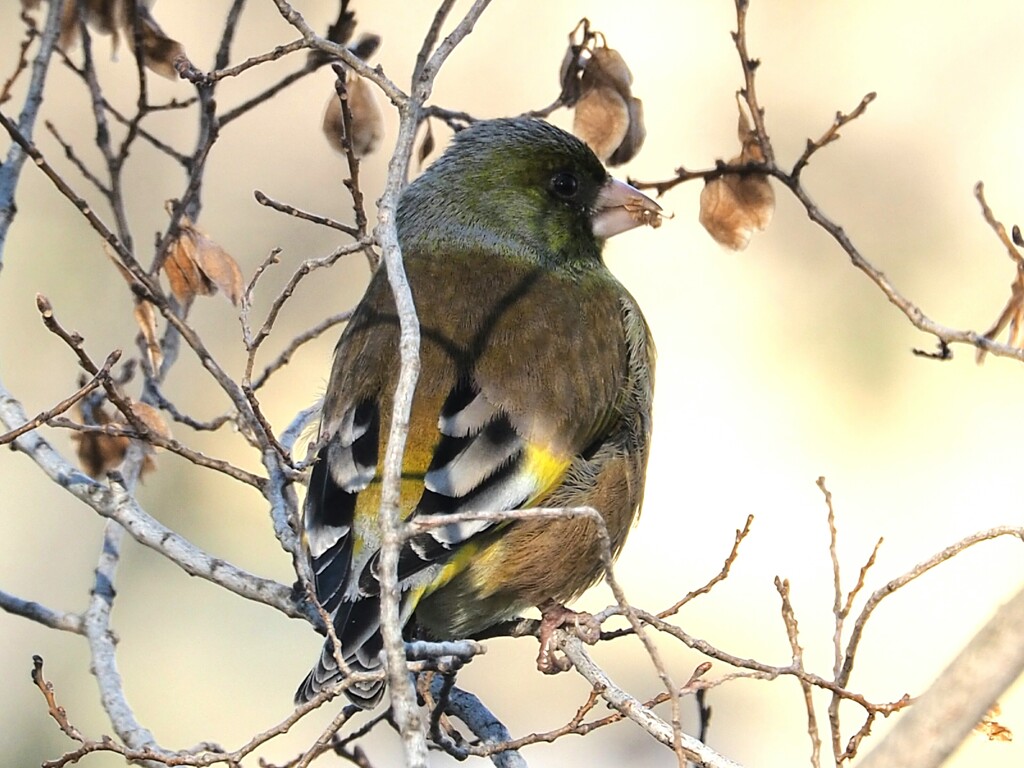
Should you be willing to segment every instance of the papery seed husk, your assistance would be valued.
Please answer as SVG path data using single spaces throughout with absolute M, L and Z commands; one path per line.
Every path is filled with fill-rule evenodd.
M 588 144 L 601 161 L 605 162 L 623 142 L 629 128 L 629 110 L 625 101 L 617 91 L 610 87 L 598 87 L 585 92 L 578 102 L 574 110 L 573 133 Z
M 594 50 L 584 70 L 581 85 L 584 92 L 592 88 L 607 86 L 614 88 L 624 99 L 629 99 L 631 95 L 632 75 L 622 56 L 616 50 L 605 47 L 601 47 Z
M 626 134 L 621 144 L 609 158 L 606 164 L 613 166 L 624 164 L 633 158 L 641 149 L 646 137 L 646 130 L 644 121 L 642 100 L 631 96 L 628 102 L 628 126 Z

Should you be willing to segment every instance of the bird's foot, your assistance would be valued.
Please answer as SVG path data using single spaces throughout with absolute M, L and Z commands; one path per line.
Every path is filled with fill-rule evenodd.
M 600 626 L 594 616 L 585 612 L 576 612 L 553 600 L 549 600 L 539 606 L 542 615 L 539 633 L 540 647 L 537 662 L 537 669 L 546 674 L 555 674 L 569 669 L 573 664 L 565 655 L 557 655 L 553 636 L 556 629 L 564 628 L 571 630 L 584 642 L 591 645 L 596 643 L 600 637 Z

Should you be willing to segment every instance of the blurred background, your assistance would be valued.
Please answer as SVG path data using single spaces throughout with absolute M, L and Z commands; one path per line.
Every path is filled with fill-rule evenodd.
M 637 230 L 608 243 L 607 261 L 643 306 L 659 348 L 654 444 L 644 511 L 616 570 L 632 603 L 658 611 L 715 575 L 748 513 L 757 519 L 728 581 L 684 609 L 677 619 L 688 632 L 736 655 L 784 666 L 791 658 L 773 577 L 789 578 L 808 668 L 828 677 L 832 667 L 832 585 L 825 503 L 814 481 L 824 475 L 834 496 L 845 590 L 851 587 L 877 538 L 885 539 L 864 594 L 975 530 L 1023 523 L 1018 456 L 1024 413 L 1022 364 L 993 358 L 977 366 L 971 349 L 957 348 L 949 363 L 914 357 L 912 347 L 933 348 L 780 188 L 774 223 L 741 254 L 722 250 L 697 223 L 699 182 L 679 186 L 661 201 L 676 216 L 659 230 Z M 1018 53 L 1024 6 L 1011 0 L 961 4 L 785 1 L 752 3 L 748 25 L 750 53 L 761 60 L 757 83 L 778 158 L 785 165 L 871 90 L 879 97 L 804 173 L 812 197 L 910 300 L 943 325 L 984 331 L 1004 307 L 1015 268 L 980 214 L 972 186 L 983 179 L 990 205 L 1007 226 L 1021 219 L 1024 104 Z M 516 114 L 552 102 L 568 33 L 584 14 L 628 62 L 645 106 L 648 140 L 638 157 L 615 174 L 645 180 L 669 178 L 676 167 L 703 168 L 737 153 L 735 91 L 743 82 L 729 32 L 736 28 L 732 2 L 496 1 L 437 78 L 434 102 L 482 117 Z M 166 748 L 213 740 L 232 750 L 292 712 L 291 696 L 322 644 L 308 625 L 231 596 L 127 539 L 117 580 L 118 663 L 134 713 Z M 319 132 L 333 77 L 327 67 L 226 128 L 210 159 L 199 225 L 237 259 L 247 277 L 275 246 L 283 261 L 261 281 L 254 315 L 260 320 L 293 268 L 345 241 L 336 233 L 259 207 L 254 190 L 302 208 L 351 221 L 345 164 Z M 0 379 L 35 415 L 73 391 L 78 370 L 72 353 L 41 326 L 33 297 L 48 295 L 61 323 L 82 333 L 94 359 L 135 345 L 131 297 L 79 215 L 30 164 L 24 170 L 0 280 Z M 879 702 L 920 693 L 1024 577 L 1021 543 L 1006 539 L 979 545 L 886 600 L 870 620 L 850 687 Z M 102 520 L 44 478 L 28 458 L 5 450 L 0 461 L 0 589 L 63 611 L 84 610 L 100 545 Z M 90 674 L 85 639 L 0 614 L 0 763 L 28 767 L 70 749 L 28 677 L 37 652 L 72 722 L 91 737 L 111 732 Z M 201 548 L 254 572 L 289 584 L 294 578 L 258 493 L 164 454 L 138 494 L 147 511 Z M 796 681 L 734 682 L 712 690 L 711 746 L 746 766 L 808 765 L 807 718 Z M 565 724 L 585 699 L 589 687 L 575 674 L 546 678 L 534 671 L 535 642 L 498 640 L 459 677 L 519 736 Z M 674 756 L 628 722 L 525 750 L 530 766 L 675 765 Z M 357 255 L 305 281 L 282 315 L 260 361 L 269 362 L 294 334 L 357 300 L 368 279 L 365 259 Z M 182 194 L 182 171 L 139 141 L 128 164 L 126 193 L 140 261 L 150 263 L 153 238 L 167 223 L 162 201 Z M 354 2 L 360 30 L 383 35 L 376 61 L 405 88 L 434 3 Z M 322 393 L 336 332 L 303 348 L 260 394 L 263 407 L 278 430 Z M 100 168 L 87 92 L 66 68 L 54 61 L 42 112 L 95 170 Z M 201 70 L 211 68 L 228 1 L 156 3 L 153 14 Z M 1017 733 L 1013 744 L 970 738 L 950 765 L 1003 767 L 1024 765 L 1024 685 L 1002 698 L 999 721 Z M 221 298 L 198 301 L 190 318 L 225 367 L 240 377 L 244 359 L 235 309 Z M 167 383 L 168 396 L 199 419 L 223 413 L 228 401 L 187 352 Z M 249 2 L 238 32 L 232 63 L 297 38 L 270 2 Z M 593 650 L 612 677 L 642 699 L 660 690 L 652 665 L 634 638 Z M 126 111 L 135 103 L 136 77 L 128 50 L 94 39 L 105 93 Z M 228 109 L 301 64 L 297 55 L 221 83 L 218 106 Z M 258 753 L 279 765 L 309 746 L 337 710 L 328 705 Z M 230 430 L 195 436 L 178 426 L 178 439 L 259 472 L 258 457 Z M 198 124 L 194 110 L 156 114 L 147 129 L 190 153 Z M 363 191 L 371 203 L 380 195 L 397 119 L 387 110 L 385 144 L 362 164 Z M 17 2 L 0 9 L 0 75 L 12 71 L 21 37 Z M 685 681 L 702 658 L 673 642 L 658 641 L 676 680 Z M 373 765 L 396 765 L 398 740 L 384 731 L 363 742 Z M 336 2 L 307 0 L 295 4 L 318 31 L 336 18 Z M 152 100 L 186 99 L 193 86 L 150 76 Z M 70 178 L 78 178 L 40 122 L 38 146 Z M 843 706 L 845 741 L 863 722 L 857 706 Z M 580 602 L 601 609 L 612 597 L 601 585 Z M 71 456 L 68 434 L 47 429 L 46 437 Z M 78 185 L 105 219 L 110 216 L 94 192 Z M 684 724 L 695 732 L 695 706 L 685 701 Z M 122 765 L 112 756 L 94 755 L 89 766 Z M 550 119 L 568 128 L 572 115 L 561 110 Z M 4 113 L 20 108 L 23 83 Z

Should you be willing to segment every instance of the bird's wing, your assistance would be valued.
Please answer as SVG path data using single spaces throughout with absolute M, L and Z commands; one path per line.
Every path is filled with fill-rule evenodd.
M 426 584 L 416 577 L 431 566 L 447 562 L 452 554 L 503 521 L 496 518 L 474 518 L 471 513 L 497 512 L 530 506 L 560 482 L 572 459 L 572 453 L 558 453 L 531 441 L 527 430 L 474 384 L 459 382 L 429 417 L 416 408 L 404 464 L 402 490 L 405 512 L 427 523 L 432 516 L 465 513 L 465 519 L 434 526 L 408 540 L 399 555 L 398 578 L 405 590 L 419 587 L 432 592 L 454 574 L 451 570 L 428 577 Z M 380 498 L 379 456 L 387 436 L 380 436 L 380 401 L 362 401 L 346 410 L 337 430 L 322 450 L 312 473 L 306 511 L 307 538 L 315 570 L 317 595 L 326 610 L 334 615 L 342 603 L 379 595 L 378 568 L 380 537 L 376 516 Z M 421 437 L 424 430 L 433 434 L 428 448 Z M 336 621 L 340 629 L 348 622 Z
M 501 311 L 470 322 L 471 327 L 487 327 L 490 342 L 470 355 L 463 334 L 442 325 L 449 317 L 423 317 L 422 368 L 435 374 L 431 380 L 421 379 L 412 408 L 401 486 L 401 515 L 429 522 L 432 516 L 465 513 L 464 519 L 430 527 L 406 541 L 399 555 L 398 574 L 402 595 L 402 619 L 407 619 L 423 596 L 443 586 L 469 564 L 485 538 L 507 523 L 498 517 L 474 518 L 469 512 L 495 512 L 532 506 L 560 484 L 574 459 L 597 447 L 615 423 L 621 403 L 625 350 L 618 299 L 611 293 L 605 306 L 591 298 L 584 307 L 565 301 L 563 285 L 532 279 L 513 298 L 489 302 Z M 346 662 L 358 669 L 376 668 L 375 654 L 380 651 L 378 566 L 381 540 L 378 517 L 382 472 L 397 364 L 397 322 L 392 310 L 374 291 L 388 297 L 386 281 L 377 281 L 339 345 L 322 427 L 328 440 L 314 465 L 305 510 L 306 534 L 315 572 L 317 597 L 332 616 Z M 518 310 L 524 295 L 539 300 L 542 307 L 563 306 L 573 314 L 564 321 Z M 551 377 L 551 370 L 588 371 L 583 360 L 603 360 L 595 380 Z M 339 676 L 328 642 L 317 670 L 328 681 Z M 531 352 L 508 363 L 509 349 Z
M 307 540 L 312 559 L 317 598 L 331 616 L 346 664 L 355 671 L 376 670 L 382 645 L 379 620 L 380 585 L 379 580 L 380 532 L 377 519 L 381 480 L 378 461 L 387 437 L 381 434 L 381 401 L 365 400 L 350 406 L 313 467 L 305 510 Z M 405 503 L 405 513 L 427 521 L 430 516 L 466 512 L 492 512 L 529 506 L 560 482 L 572 458 L 558 455 L 533 444 L 515 427 L 511 418 L 474 385 L 460 384 L 453 388 L 430 420 L 421 408 L 414 409 L 412 428 L 404 462 L 402 499 L 415 499 L 415 505 Z M 468 517 L 431 528 L 410 538 L 400 551 L 398 569 L 403 624 L 421 598 L 444 584 L 468 562 L 481 535 L 504 523 L 498 518 L 483 519 Z M 300 689 L 299 698 L 306 699 L 340 676 L 331 641 L 326 642 L 318 664 Z M 371 684 L 348 691 L 371 707 L 382 693 L 382 685 Z M 424 451 L 423 432 L 432 433 L 431 446 Z

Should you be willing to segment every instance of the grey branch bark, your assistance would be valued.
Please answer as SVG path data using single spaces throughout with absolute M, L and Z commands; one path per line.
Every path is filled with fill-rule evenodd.
M 294 618 L 304 618 L 319 626 L 319 619 L 311 607 L 298 606 L 292 598 L 290 587 L 245 571 L 202 550 L 149 515 L 129 493 L 103 485 L 85 474 L 66 459 L 34 430 L 18 438 L 12 445 L 28 456 L 58 485 L 91 507 L 102 516 L 117 521 L 138 542 L 162 554 L 190 574 L 204 578 L 246 598 L 267 604 Z M 14 428 L 26 422 L 28 417 L 21 403 L 0 382 L 0 426 L 5 430 Z
M 42 103 L 42 94 L 51 56 L 58 36 L 64 0 L 50 0 L 48 13 L 38 52 L 33 63 L 33 71 L 24 106 L 18 120 L 18 130 L 27 138 L 31 139 L 36 118 Z M 14 198 L 21 170 L 27 157 L 25 150 L 13 141 L 5 162 L 0 165 L 0 272 L 3 267 L 3 255 L 6 238 L 16 212 Z
M 695 738 L 684 733 L 674 731 L 673 726 L 663 720 L 640 701 L 617 685 L 590 657 L 579 638 L 560 630 L 559 647 L 573 663 L 574 668 L 600 692 L 600 696 L 612 707 L 623 714 L 642 728 L 657 740 L 671 749 L 675 749 L 678 744 L 689 759 L 706 768 L 742 768 L 740 765 L 719 754 Z
M 1001 695 L 1024 671 L 1024 588 L 1000 608 L 988 623 L 983 627 L 860 765 L 860 768 L 935 768 L 943 763 L 964 740 Z

